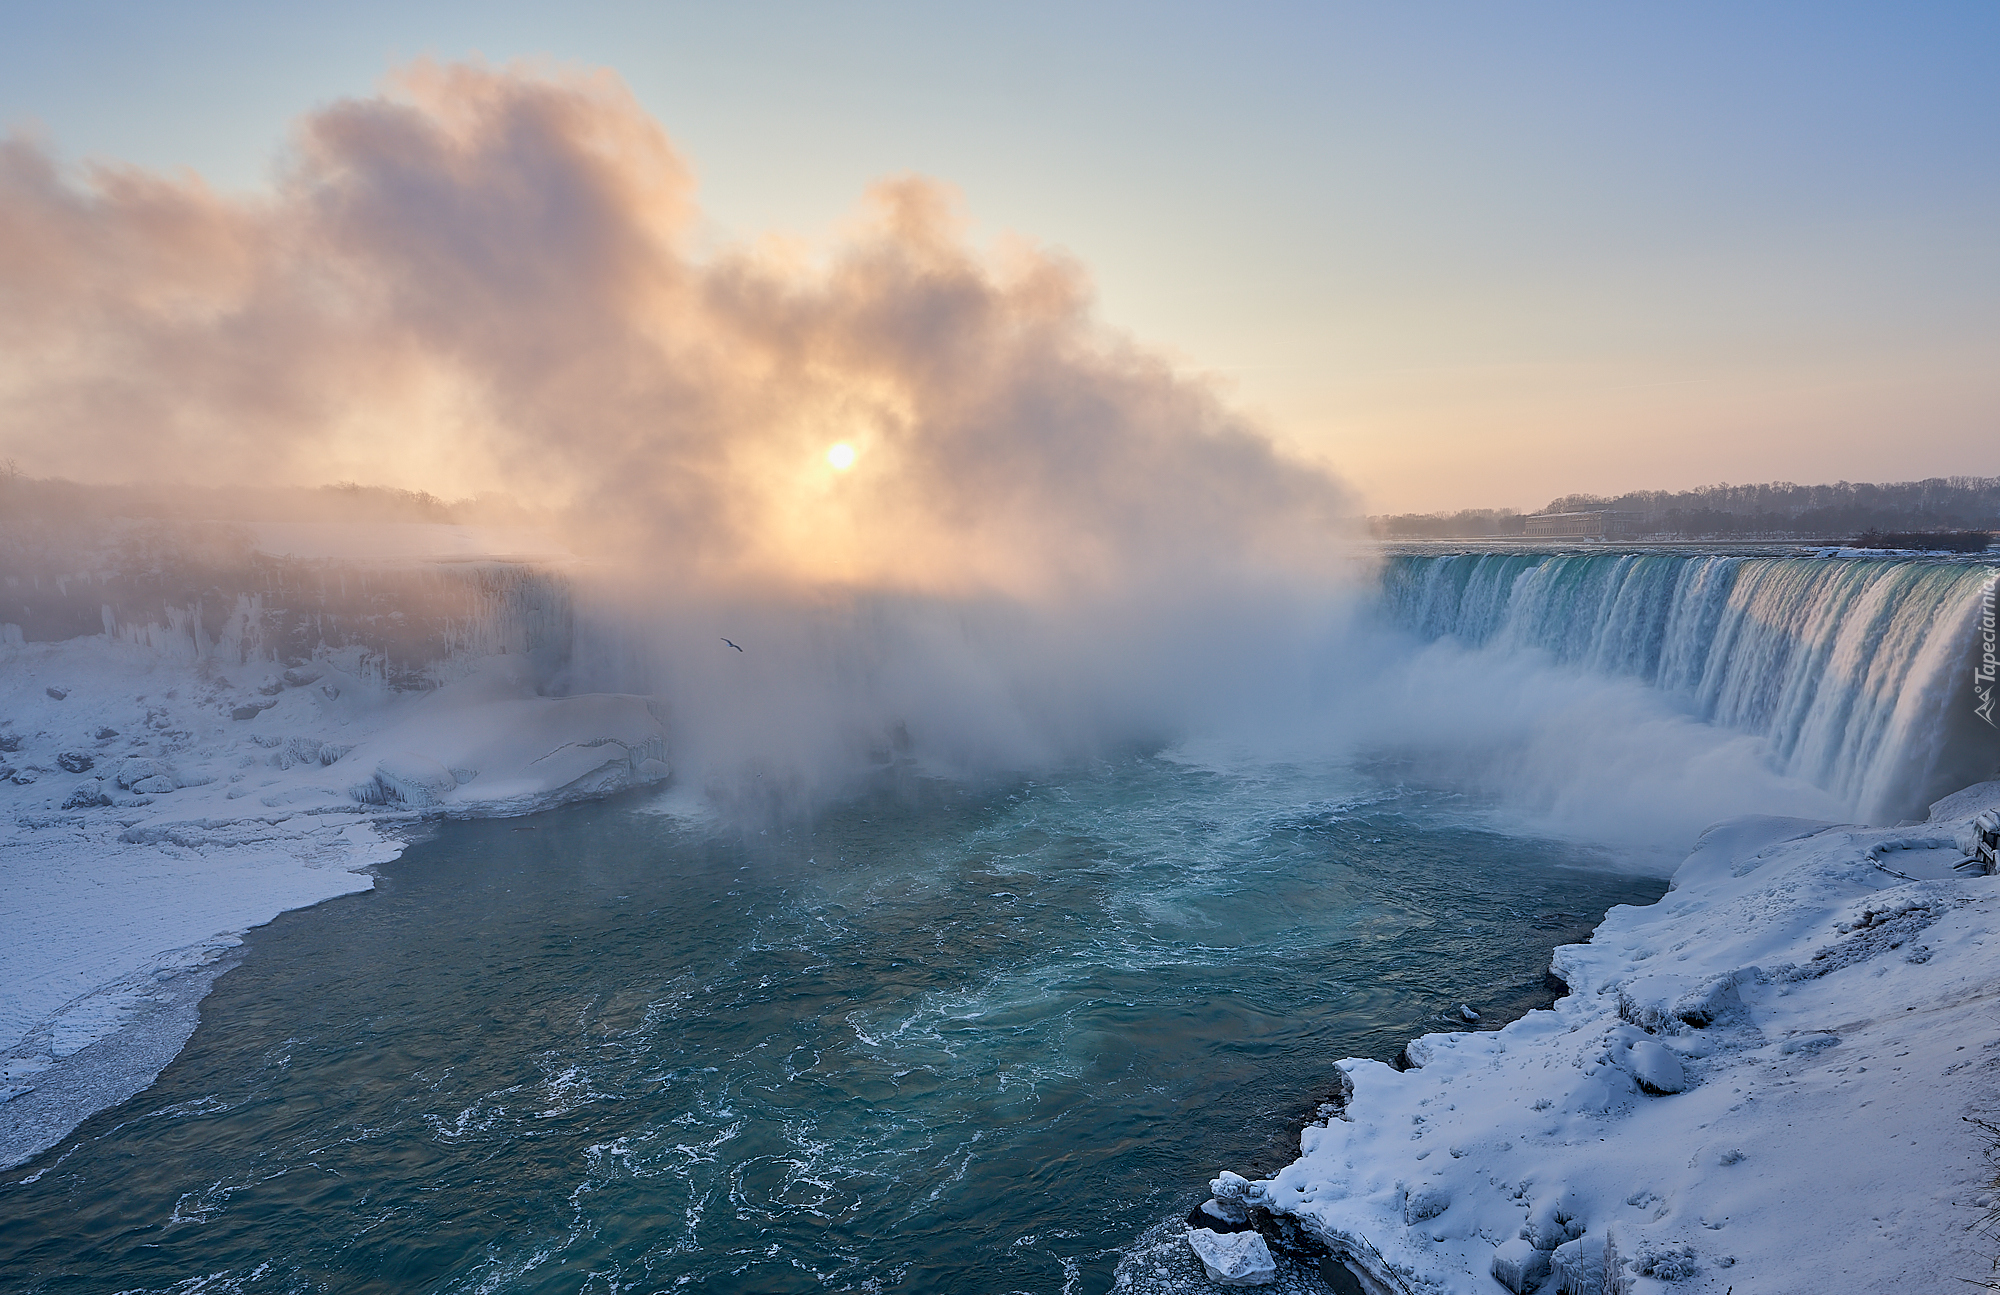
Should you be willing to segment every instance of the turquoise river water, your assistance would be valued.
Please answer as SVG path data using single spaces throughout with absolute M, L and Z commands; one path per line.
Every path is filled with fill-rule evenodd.
M 1550 947 L 1585 935 L 1610 904 L 1653 900 L 1664 883 L 1616 872 L 1589 850 L 1492 832 L 1458 797 L 1398 784 L 1394 768 L 1216 765 L 1156 754 L 1097 764 L 1051 780 L 972 789 L 922 784 L 830 810 L 806 826 L 746 837 L 628 800 L 517 820 L 445 824 L 381 872 L 377 891 L 285 916 L 250 935 L 241 965 L 219 980 L 189 1046 L 148 1091 L 86 1123 L 54 1150 L 0 1178 L 0 1272 L 14 1291 L 1103 1291 L 1140 1234 L 1196 1204 L 1216 1169 L 1275 1170 L 1342 1055 L 1385 1056 L 1468 1001 L 1497 1023 L 1539 1001 Z

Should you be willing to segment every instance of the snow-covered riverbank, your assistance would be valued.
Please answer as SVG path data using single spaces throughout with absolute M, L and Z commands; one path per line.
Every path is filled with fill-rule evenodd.
M 1993 1241 L 1978 1225 L 1992 1201 L 1982 1136 L 1965 1118 L 1990 1116 L 2000 1098 L 2000 986 L 1992 972 L 2000 941 L 2000 878 L 1959 870 L 1973 817 L 2000 804 L 2000 783 L 1983 783 L 1939 802 L 1923 827 L 1872 829 L 1764 817 L 1735 820 L 1708 831 L 1657 905 L 1614 908 L 1588 944 L 1561 947 L 1553 965 L 1571 993 L 1503 1029 L 1425 1035 L 1407 1047 L 1408 1071 L 1367 1059 L 1340 1062 L 1345 1108 L 1302 1132 L 1300 1159 L 1262 1182 L 1226 1173 L 1213 1184 L 1220 1212 L 1335 1251 L 1372 1291 L 1700 1292 L 1942 1291 L 1991 1276 Z
M 0 1165 L 15 1164 L 53 1143 L 90 1114 L 140 1091 L 176 1053 L 194 1027 L 198 1002 L 244 930 L 289 910 L 372 886 L 363 870 L 400 852 L 398 831 L 427 816 L 515 815 L 660 781 L 667 776 L 664 728 L 644 698 L 619 695 L 538 697 L 525 657 L 509 655 L 455 662 L 456 681 L 426 694 L 389 690 L 355 652 L 292 668 L 181 657 L 98 636 L 0 648 L 0 932 Z

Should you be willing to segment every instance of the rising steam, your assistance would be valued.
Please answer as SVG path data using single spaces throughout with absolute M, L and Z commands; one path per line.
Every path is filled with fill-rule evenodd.
M 1130 743 L 1225 727 L 1337 750 L 1345 744 L 1422 746 L 1593 834 L 1679 834 L 1750 796 L 1791 805 L 1810 793 L 1771 776 L 1740 738 L 1701 729 L 1646 700 L 1514 662 L 1440 659 L 1352 632 L 1348 496 L 1324 473 L 1287 461 L 1204 388 L 1093 321 L 1086 277 L 1067 257 L 1018 241 L 981 249 L 947 188 L 916 178 L 881 184 L 831 246 L 753 243 L 702 251 L 690 168 L 611 74 L 421 62 L 396 73 L 378 96 L 336 103 L 302 119 L 269 193 L 221 195 L 196 178 L 101 164 L 68 170 L 31 138 L 0 143 L 0 454 L 33 475 L 269 490 L 351 480 L 457 496 L 499 491 L 533 511 L 586 557 L 574 658 L 548 688 L 639 690 L 666 700 L 681 782 L 726 805 L 778 811 L 846 792 L 885 768 L 962 773 L 1031 769 Z
M 578 543 L 708 583 L 752 580 L 1036 596 L 1238 566 L 1309 568 L 1325 562 L 1347 500 L 1328 478 L 1286 463 L 1202 388 L 1093 324 L 1085 276 L 1066 258 L 1019 243 L 988 254 L 973 246 L 950 191 L 918 178 L 876 187 L 844 239 L 816 254 L 758 245 L 694 255 L 694 181 L 667 137 L 612 75 L 419 63 L 396 74 L 378 97 L 336 103 L 302 120 L 272 195 L 228 198 L 193 178 L 96 165 L 70 176 L 31 140 L 11 138 L 0 152 L 0 436 L 27 471 L 75 477 L 303 484 L 350 478 L 452 495 L 501 490 L 561 517 Z
M 303 119 L 269 196 L 218 195 L 197 179 L 99 165 L 68 173 L 32 140 L 12 138 L 0 155 L 0 450 L 36 474 L 240 484 L 313 484 L 344 478 L 451 494 L 501 490 L 556 522 L 596 573 L 572 675 L 556 686 L 639 688 L 671 700 L 680 764 L 700 781 L 808 794 L 840 788 L 885 752 L 955 770 L 1024 766 L 1146 737 L 1303 683 L 1308 642 L 1326 629 L 1345 564 L 1348 498 L 1325 474 L 1286 461 L 1203 387 L 1093 322 L 1086 277 L 1068 258 L 1019 241 L 981 250 L 948 189 L 917 178 L 881 184 L 831 247 L 752 244 L 696 253 L 694 181 L 667 137 L 610 74 L 420 63 L 398 72 L 377 97 L 339 102 Z

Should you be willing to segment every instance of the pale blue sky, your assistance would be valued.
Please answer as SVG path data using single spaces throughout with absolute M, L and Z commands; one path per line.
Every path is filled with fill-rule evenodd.
M 1092 269 L 1110 322 L 1216 376 L 1285 443 L 1342 468 L 1380 509 L 1539 504 L 1558 493 L 1780 478 L 1810 481 L 2000 472 L 2000 4 L 1651 4 L 740 4 L 34 3 L 0 0 L 0 122 L 37 131 L 64 156 L 192 168 L 226 188 L 262 184 L 293 118 L 320 102 L 369 91 L 387 67 L 413 56 L 543 57 L 616 69 L 688 154 L 719 233 L 823 232 L 875 177 L 917 171 L 958 185 L 985 232 L 1016 231 L 1070 250 Z

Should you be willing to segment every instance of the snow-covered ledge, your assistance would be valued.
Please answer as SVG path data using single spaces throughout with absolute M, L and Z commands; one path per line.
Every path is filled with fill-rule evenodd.
M 1225 1174 L 1212 1185 L 1220 1202 L 1245 1207 L 1272 1236 L 1341 1255 L 1370 1292 L 1705 1292 L 1947 1291 L 1992 1277 L 1992 1239 L 1978 1228 L 1993 1170 L 1967 1117 L 1992 1113 L 2000 1085 L 2000 878 L 1954 869 L 1972 821 L 2000 806 L 2000 781 L 1940 800 L 1923 828 L 1878 830 L 1766 817 L 1741 818 L 1709 829 L 1656 905 L 1615 907 L 1587 944 L 1560 947 L 1553 967 L 1572 992 L 1498 1031 L 1429 1034 L 1408 1046 L 1409 1071 L 1365 1059 L 1338 1062 L 1348 1093 L 1342 1115 L 1302 1131 L 1300 1159 L 1264 1182 Z

